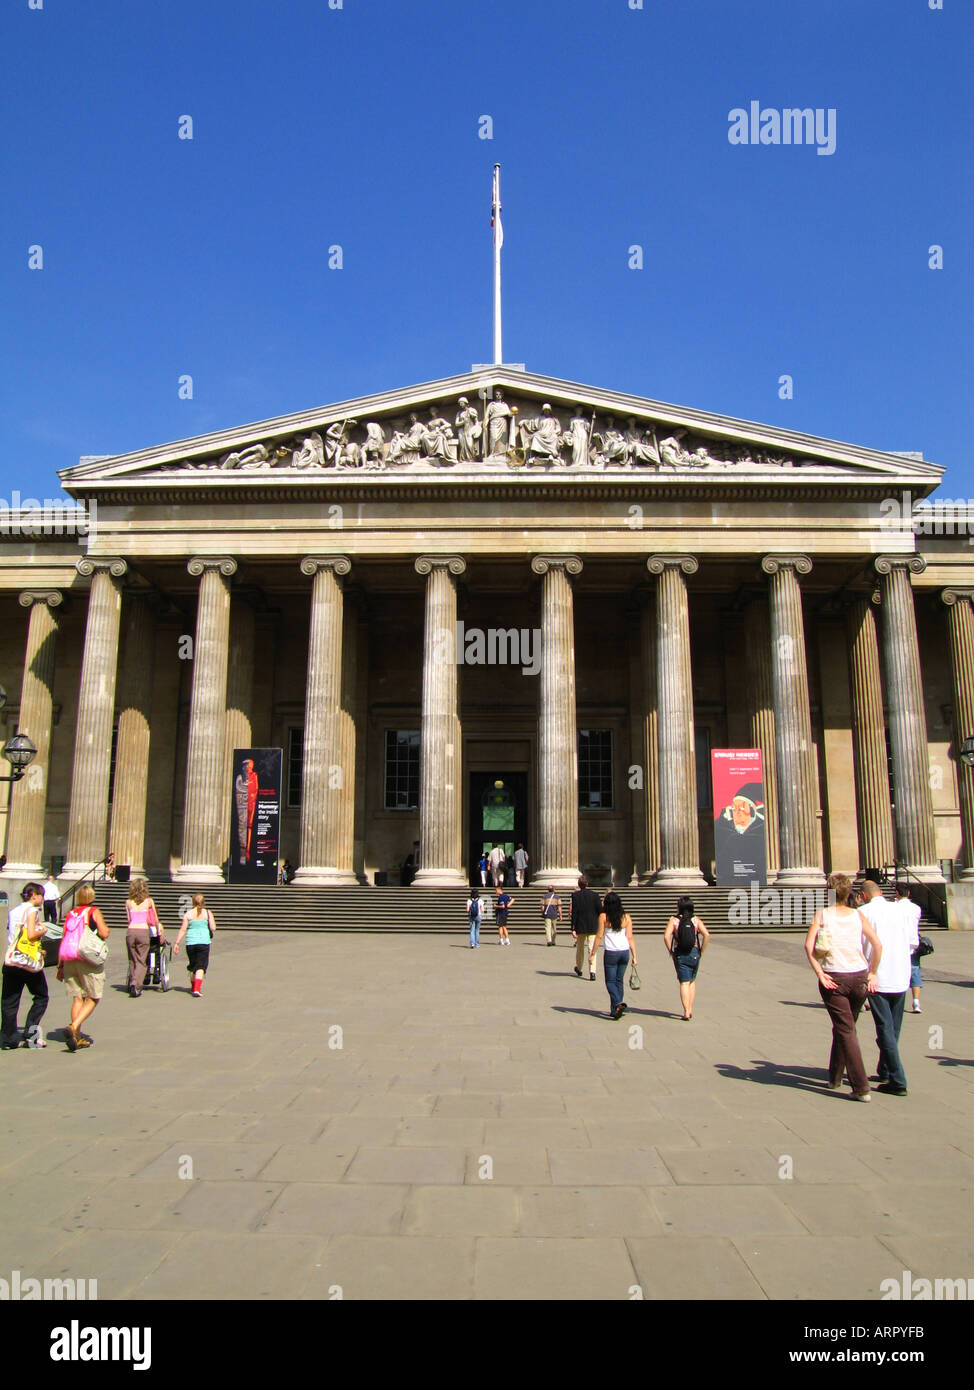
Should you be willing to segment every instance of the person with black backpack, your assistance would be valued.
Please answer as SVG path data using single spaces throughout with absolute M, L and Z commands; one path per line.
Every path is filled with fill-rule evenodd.
M 483 916 L 483 901 L 480 897 L 478 888 L 474 887 L 471 891 L 471 895 L 467 901 L 467 909 L 470 934 L 470 949 L 479 947 L 480 928 Z
M 668 920 L 664 936 L 665 947 L 672 957 L 676 970 L 683 1010 L 682 1021 L 688 1021 L 692 1016 L 695 993 L 697 972 L 702 954 L 709 941 L 709 934 L 702 920 L 695 915 L 693 900 L 685 895 L 678 898 L 677 913 Z

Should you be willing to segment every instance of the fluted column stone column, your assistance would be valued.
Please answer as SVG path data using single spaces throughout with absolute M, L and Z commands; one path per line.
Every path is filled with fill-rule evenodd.
M 200 884 L 224 882 L 222 867 L 229 848 L 223 841 L 224 814 L 221 806 L 223 786 L 230 610 L 230 580 L 238 568 L 232 557 L 205 556 L 192 558 L 187 565 L 190 574 L 200 578 L 194 647 L 184 811 L 182 860 L 173 880 Z
M 80 575 L 92 577 L 89 599 L 78 706 L 67 841 L 67 859 L 60 877 L 67 879 L 80 878 L 107 855 L 108 801 L 121 605 L 121 593 L 117 582 L 129 570 L 125 560 L 118 558 L 94 558 L 85 556 L 75 564 Z
M 144 595 L 127 594 L 125 598 L 122 628 L 123 639 L 121 668 L 118 684 L 118 729 L 110 837 L 110 843 L 116 864 L 130 865 L 132 878 L 145 877 L 144 854 L 147 795 L 150 761 L 150 728 L 155 636 L 148 600 Z
M 820 885 L 825 881 L 821 866 L 821 839 L 817 822 L 817 796 L 801 593 L 797 576 L 810 574 L 813 562 L 804 555 L 770 555 L 762 559 L 762 569 L 769 577 L 770 643 L 773 682 L 780 860 L 776 883 Z
M 749 702 L 749 720 L 751 745 L 761 750 L 764 790 L 767 868 L 769 882 L 775 880 L 780 863 L 773 676 L 771 654 L 770 620 L 766 600 L 762 597 L 751 602 L 747 610 L 745 635 Z
M 461 729 L 458 714 L 458 674 L 456 660 L 457 613 L 456 578 L 466 571 L 466 561 L 457 555 L 426 555 L 416 558 L 415 570 L 426 578 L 421 730 L 419 818 L 420 828 L 420 866 L 413 881 L 418 886 L 462 886 L 468 882 L 462 867 Z
M 12 784 L 6 843 L 7 861 L 4 872 L 11 877 L 35 878 L 45 872 L 42 865 L 45 814 L 46 810 L 53 717 L 53 686 L 55 667 L 55 651 L 59 625 L 58 609 L 64 600 L 59 590 L 23 591 L 19 597 L 20 605 L 30 610 L 17 730 L 31 738 L 38 751 L 24 778 Z
M 659 787 L 660 865 L 654 884 L 675 889 L 696 889 L 706 884 L 700 865 L 693 703 L 686 577 L 697 572 L 699 562 L 691 555 L 659 554 L 647 559 L 648 571 L 657 576 L 657 702 Z
M 252 605 L 235 592 L 231 598 L 228 667 L 221 804 L 221 841 L 225 856 L 233 852 L 230 844 L 233 790 L 233 754 L 235 749 L 253 747 L 252 718 L 256 614 Z
M 354 767 L 346 765 L 341 713 L 344 600 L 340 579 L 351 571 L 351 562 L 346 556 L 306 556 L 301 562 L 301 572 L 313 577 L 311 604 L 303 752 L 300 864 L 295 876 L 296 883 L 324 885 L 347 885 L 356 882 L 349 865 L 343 865 L 341 834 L 343 787 L 347 778 L 354 786 Z
M 895 852 L 890 795 L 879 647 L 873 606 L 867 598 L 856 599 L 847 613 L 851 707 L 851 728 L 853 744 L 860 869 L 880 868 L 892 862 Z
M 531 561 L 532 572 L 543 577 L 541 608 L 541 660 L 538 723 L 539 782 L 538 793 L 539 820 L 538 867 L 532 878 L 542 886 L 576 887 L 579 874 L 578 821 L 578 762 L 573 595 L 569 576 L 581 574 L 583 561 L 575 555 L 537 555 Z
M 974 589 L 949 588 L 942 591 L 941 597 L 948 610 L 948 626 L 953 688 L 955 741 L 958 752 L 966 738 L 974 734 Z M 966 881 L 974 880 L 974 769 L 958 756 L 957 769 L 962 837 L 960 858 L 963 865 L 960 878 Z
M 898 858 L 921 880 L 943 882 L 943 877 L 937 860 L 932 802 L 929 778 L 929 760 L 915 612 L 910 574 L 921 574 L 927 565 L 923 557 L 915 555 L 878 556 L 873 564 L 880 577 L 883 658 L 886 700 L 893 768 L 895 833 Z

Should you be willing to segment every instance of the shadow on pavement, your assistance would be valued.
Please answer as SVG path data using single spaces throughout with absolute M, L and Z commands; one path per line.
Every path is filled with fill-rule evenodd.
M 782 1086 L 792 1089 L 802 1089 L 832 1095 L 842 1095 L 842 1092 L 829 1092 L 824 1089 L 829 1076 L 826 1067 L 786 1066 L 766 1061 L 755 1061 L 751 1070 L 728 1064 L 716 1064 L 716 1069 L 725 1078 L 749 1081 L 757 1084 Z

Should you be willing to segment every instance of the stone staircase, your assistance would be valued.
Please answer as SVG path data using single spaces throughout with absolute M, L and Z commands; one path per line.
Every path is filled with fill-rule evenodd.
M 466 890 L 359 886 L 346 888 L 222 884 L 206 886 L 202 891 L 220 929 L 263 931 L 342 931 L 460 933 L 466 932 Z M 749 897 L 744 914 L 739 905 L 731 913 L 730 889 L 709 887 L 693 893 L 696 910 L 710 930 L 805 930 L 822 895 L 813 898 L 814 890 L 785 890 L 762 908 L 759 897 Z M 662 931 L 677 902 L 673 890 L 644 887 L 618 890 L 637 932 Z M 516 901 L 509 918 L 509 931 L 516 935 L 540 933 L 543 888 L 509 889 Z M 167 881 L 151 882 L 149 887 L 166 930 L 174 932 L 190 902 L 190 889 Z M 124 927 L 127 885 L 99 882 L 96 897 L 110 928 Z M 924 916 L 922 930 L 936 930 L 936 923 Z M 562 895 L 566 932 L 569 894 Z

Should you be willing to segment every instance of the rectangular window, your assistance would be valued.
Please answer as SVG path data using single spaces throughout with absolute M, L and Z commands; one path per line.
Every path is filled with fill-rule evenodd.
M 301 807 L 303 759 L 303 728 L 292 728 L 288 730 L 287 772 L 287 809 L 296 809 Z
M 387 730 L 385 748 L 385 810 L 414 810 L 418 808 L 419 791 L 420 737 L 419 730 Z
M 697 811 L 712 811 L 711 737 L 709 728 L 695 727 L 695 758 L 697 789 Z
M 578 804 L 581 809 L 613 809 L 613 777 L 612 734 L 610 730 L 580 730 L 578 736 Z

